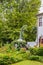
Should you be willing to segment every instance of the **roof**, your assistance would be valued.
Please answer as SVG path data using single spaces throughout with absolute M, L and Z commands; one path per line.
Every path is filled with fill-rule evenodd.
M 37 16 L 43 15 L 43 11 L 42 13 L 38 13 Z

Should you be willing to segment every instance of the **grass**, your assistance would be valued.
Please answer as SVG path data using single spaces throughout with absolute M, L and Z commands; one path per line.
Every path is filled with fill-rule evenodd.
M 43 65 L 43 63 L 36 61 L 24 60 L 26 61 L 22 61 L 11 65 Z

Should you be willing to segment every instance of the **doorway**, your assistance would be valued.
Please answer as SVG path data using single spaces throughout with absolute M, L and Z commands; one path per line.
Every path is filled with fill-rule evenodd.
M 43 47 L 43 37 L 42 35 L 39 39 L 39 47 Z

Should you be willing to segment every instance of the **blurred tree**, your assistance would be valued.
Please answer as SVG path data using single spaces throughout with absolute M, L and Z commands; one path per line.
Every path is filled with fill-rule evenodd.
M 5 42 L 11 43 L 11 41 L 12 41 L 19 38 L 19 35 L 20 29 L 23 25 L 27 25 L 27 30 L 25 30 L 25 34 L 24 32 L 23 36 L 26 41 L 32 41 L 36 39 L 36 27 L 35 29 L 36 25 L 36 15 L 38 12 L 40 5 L 40 0 L 0 0 L 0 40 L 2 40 L 2 42 L 7 43 Z M 33 28 L 34 26 L 34 30 Z M 32 31 L 32 32 L 31 33 L 31 31 Z

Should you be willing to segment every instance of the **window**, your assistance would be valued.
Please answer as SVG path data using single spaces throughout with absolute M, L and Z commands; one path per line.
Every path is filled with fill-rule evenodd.
M 42 17 L 40 17 L 39 20 L 39 26 L 42 26 Z

